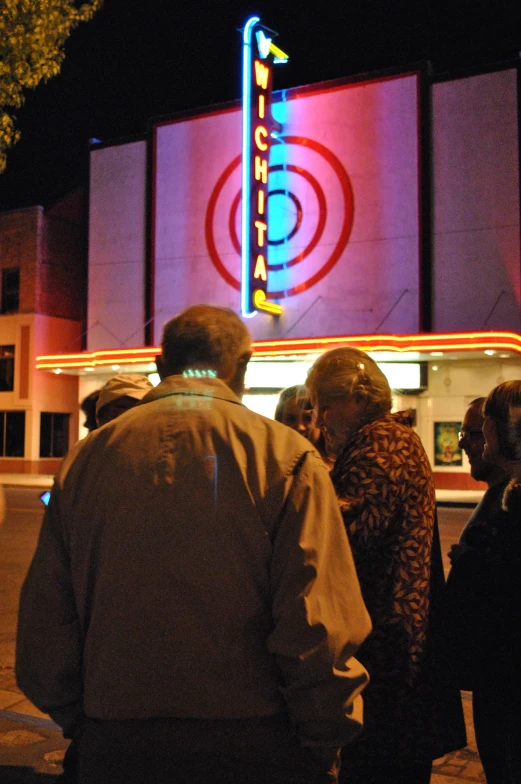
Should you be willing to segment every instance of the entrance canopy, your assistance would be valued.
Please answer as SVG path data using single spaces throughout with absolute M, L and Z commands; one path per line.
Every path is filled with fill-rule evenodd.
M 446 360 L 455 360 L 467 358 L 494 357 L 503 359 L 516 358 L 521 354 L 521 335 L 513 332 L 497 331 L 441 334 L 388 335 L 365 335 L 256 341 L 252 344 L 254 361 L 266 358 L 301 358 L 305 355 L 319 354 L 332 348 L 349 346 L 361 349 L 371 354 L 379 362 L 407 362 L 432 361 L 442 357 Z M 70 354 L 42 355 L 36 357 L 36 368 L 40 370 L 77 375 L 95 372 L 101 373 L 128 372 L 152 372 L 156 371 L 155 358 L 160 352 L 160 346 L 149 347 L 110 349 Z

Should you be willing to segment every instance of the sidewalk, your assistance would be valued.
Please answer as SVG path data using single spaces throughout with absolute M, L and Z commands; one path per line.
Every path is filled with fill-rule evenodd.
M 44 489 L 52 487 L 54 476 L 50 475 L 4 473 L 0 475 L 0 485 L 7 486 L 15 486 L 40 487 Z M 472 505 L 477 504 L 481 499 L 483 495 L 483 491 L 469 490 L 448 490 L 438 489 L 436 493 L 437 502 L 447 505 L 467 504 Z
M 486 779 L 477 750 L 472 715 L 472 695 L 468 692 L 461 692 L 467 733 L 467 747 L 458 751 L 450 753 L 434 762 L 431 784 L 461 784 L 461 782 L 474 782 L 474 784 L 486 784 Z
M 0 473 L 0 485 L 6 486 L 35 487 L 41 487 L 43 489 L 51 488 L 54 481 L 54 476 L 50 475 L 6 473 Z
M 31 704 L 18 689 L 15 682 L 13 667 L 0 667 L 0 781 L 4 784 L 54 784 L 62 772 L 61 762 L 69 741 L 64 740 L 59 729 L 50 719 Z
M 483 497 L 484 491 L 478 490 L 458 490 L 436 489 L 436 501 L 447 506 L 463 504 L 476 505 L 481 499 Z

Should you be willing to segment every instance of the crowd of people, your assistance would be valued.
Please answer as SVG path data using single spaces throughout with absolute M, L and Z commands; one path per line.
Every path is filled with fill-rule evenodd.
M 468 455 L 472 475 L 490 486 L 451 553 L 452 568 L 445 586 L 437 521 L 433 478 L 427 455 L 407 413 L 393 413 L 390 385 L 376 363 L 363 351 L 340 347 L 318 357 L 304 386 L 282 391 L 273 421 L 248 410 L 241 402 L 252 337 L 240 319 L 227 309 L 202 305 L 188 308 L 165 325 L 158 365 L 161 383 L 153 389 L 146 377 L 115 377 L 99 393 L 92 433 L 69 452 L 57 476 L 33 560 L 22 590 L 17 647 L 17 679 L 25 694 L 60 725 L 70 741 L 65 775 L 81 784 L 205 783 L 226 784 L 428 784 L 433 760 L 466 744 L 460 689 L 472 690 L 478 747 L 489 784 L 521 783 L 521 636 L 518 611 L 521 582 L 521 381 L 510 381 L 470 405 L 463 422 L 460 445 Z

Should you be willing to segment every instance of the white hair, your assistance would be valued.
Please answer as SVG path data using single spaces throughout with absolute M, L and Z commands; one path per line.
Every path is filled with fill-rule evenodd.
M 355 400 L 362 405 L 364 423 L 390 412 L 392 404 L 391 390 L 386 377 L 375 362 L 364 352 L 358 349 L 345 347 L 334 349 L 323 354 L 315 362 L 309 372 L 306 383 L 313 405 L 318 399 L 339 400 Z

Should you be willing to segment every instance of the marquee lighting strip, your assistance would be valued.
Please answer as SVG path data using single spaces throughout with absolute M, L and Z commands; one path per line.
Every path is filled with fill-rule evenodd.
M 51 355 L 41 355 L 36 358 L 36 369 L 95 368 L 101 366 L 117 364 L 140 364 L 148 362 L 155 362 L 155 357 L 161 351 L 160 347 L 149 347 L 145 348 L 125 349 L 113 349 L 73 354 Z
M 338 346 L 350 346 L 360 348 L 366 351 L 381 351 L 401 353 L 416 352 L 496 350 L 507 350 L 521 353 L 521 334 L 506 332 L 474 332 L 470 333 L 456 333 L 428 335 L 424 334 L 400 336 L 392 335 L 343 336 L 323 338 L 314 338 L 283 341 L 261 341 L 254 343 L 255 354 L 294 353 L 293 349 L 300 352 L 311 352 L 325 350 Z
M 428 335 L 424 334 L 402 336 L 390 335 L 367 335 L 264 341 L 253 342 L 253 355 L 257 357 L 268 356 L 300 355 L 319 352 L 339 346 L 354 347 L 370 352 L 396 352 L 398 361 L 400 354 L 412 351 L 422 353 L 454 351 L 510 351 L 521 355 L 521 334 L 495 331 Z M 159 346 L 133 349 L 114 349 L 72 354 L 46 355 L 36 356 L 36 368 L 43 370 L 101 368 L 115 364 L 126 365 L 152 363 L 161 350 Z

